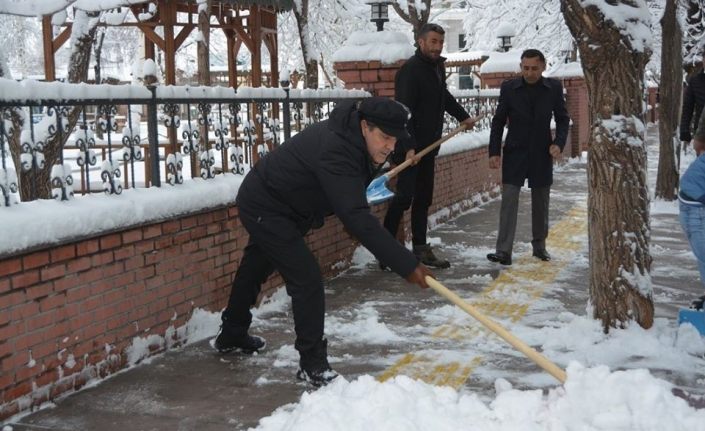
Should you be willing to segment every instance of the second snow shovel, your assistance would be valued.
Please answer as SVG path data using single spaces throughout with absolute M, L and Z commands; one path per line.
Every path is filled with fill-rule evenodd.
M 475 307 L 464 301 L 456 294 L 447 288 L 430 276 L 426 276 L 425 280 L 430 287 L 450 301 L 465 311 L 481 323 L 490 330 L 502 338 L 562 383 L 565 383 L 566 377 L 565 371 L 552 362 L 509 332 L 503 327 L 478 311 Z
M 374 179 L 367 188 L 367 200 L 369 204 L 375 204 L 383 202 L 393 197 L 394 193 L 387 188 L 387 182 L 413 163 L 413 159 L 408 159 L 388 172 Z M 427 154 L 455 135 L 462 131 L 466 130 L 466 125 L 462 124 L 418 153 L 414 156 L 419 159 Z M 476 117 L 475 122 L 481 118 Z

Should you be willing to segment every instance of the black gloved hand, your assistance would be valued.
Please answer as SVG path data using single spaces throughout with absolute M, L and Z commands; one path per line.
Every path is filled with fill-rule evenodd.
M 429 276 L 434 277 L 432 272 L 426 266 L 421 263 L 420 262 L 413 272 L 406 277 L 406 280 L 410 283 L 416 284 L 422 288 L 427 288 L 429 287 L 425 280 L 425 276 Z
M 683 142 L 690 142 L 692 139 L 692 137 L 690 133 L 686 131 L 681 131 L 680 134 L 680 140 Z

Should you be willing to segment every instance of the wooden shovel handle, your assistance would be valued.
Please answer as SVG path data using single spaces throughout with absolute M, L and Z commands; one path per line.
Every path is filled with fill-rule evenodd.
M 450 301 L 465 311 L 493 332 L 502 338 L 562 383 L 566 380 L 566 372 L 534 349 L 526 344 L 497 323 L 481 313 L 474 307 L 461 299 L 458 295 L 448 289 L 429 275 L 424 278 L 428 285 Z
M 456 128 L 418 153 L 414 156 L 420 159 L 420 158 L 424 156 L 436 148 L 449 139 L 467 128 L 465 124 L 462 124 Z M 406 160 L 385 174 L 388 179 L 390 179 L 394 177 L 413 163 L 413 158 Z

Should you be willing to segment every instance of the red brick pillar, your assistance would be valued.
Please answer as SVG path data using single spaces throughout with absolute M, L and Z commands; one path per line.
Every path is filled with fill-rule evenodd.
M 500 88 L 502 82 L 508 79 L 511 79 L 520 76 L 518 73 L 512 72 L 494 72 L 490 73 L 482 73 L 481 78 L 482 86 L 489 89 Z
M 570 140 L 573 144 L 571 157 L 578 157 L 583 151 L 587 151 L 590 132 L 589 104 L 587 87 L 584 77 L 564 77 L 561 80 L 566 92 L 566 107 L 571 118 L 572 124 L 570 131 Z
M 362 89 L 368 91 L 374 96 L 394 97 L 394 83 L 396 74 L 406 60 L 400 60 L 391 64 L 384 64 L 379 61 L 357 61 L 335 62 L 333 66 L 339 79 L 344 82 L 346 89 Z

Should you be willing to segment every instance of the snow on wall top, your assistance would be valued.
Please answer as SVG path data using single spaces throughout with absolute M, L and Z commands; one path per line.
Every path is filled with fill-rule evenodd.
M 407 59 L 413 55 L 415 50 L 409 39 L 404 33 L 388 31 L 376 32 L 363 32 L 359 31 L 351 34 L 342 47 L 335 52 L 332 58 L 334 62 L 355 61 L 380 61 L 384 64 L 391 64 L 401 60 Z
M 492 73 L 512 72 L 516 73 L 520 72 L 521 55 L 523 51 L 515 50 L 511 50 L 507 52 L 493 52 L 489 53 L 489 58 L 481 65 L 480 70 L 481 74 Z
M 578 77 L 584 77 L 584 75 L 581 64 L 578 62 L 571 62 L 569 63 L 560 63 L 556 65 L 549 70 L 545 71 L 543 75 L 549 77 L 557 78 Z

